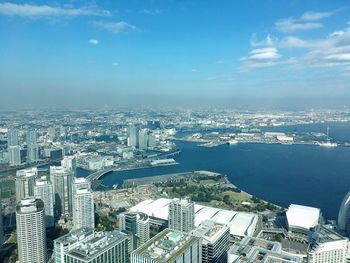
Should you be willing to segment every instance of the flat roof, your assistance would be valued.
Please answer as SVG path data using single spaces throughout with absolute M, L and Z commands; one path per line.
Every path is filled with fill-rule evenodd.
M 185 233 L 168 229 L 165 229 L 136 250 L 131 253 L 160 262 L 171 262 L 174 260 L 197 240 L 200 238 L 192 236 L 189 234 Z
M 214 222 L 227 225 L 230 227 L 230 233 L 233 235 L 242 237 L 248 235 L 253 235 L 256 225 L 258 221 L 258 215 L 253 213 L 239 212 L 206 206 L 195 204 L 195 226 L 198 227 L 203 221 L 208 220 L 214 221 Z M 133 207 L 130 208 L 130 211 L 135 212 L 142 212 L 146 214 L 151 217 L 160 218 L 158 219 L 168 220 L 168 207 L 172 199 L 160 198 L 155 200 L 151 199 L 146 200 L 141 202 Z
M 291 204 L 288 209 L 286 213 L 289 227 L 299 228 L 307 230 L 314 227 L 318 225 L 321 215 L 320 209 L 318 208 L 311 207 L 293 204 Z

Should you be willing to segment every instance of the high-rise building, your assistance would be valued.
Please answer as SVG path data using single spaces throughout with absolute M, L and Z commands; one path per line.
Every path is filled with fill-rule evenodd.
M 90 182 L 84 178 L 75 178 L 73 185 L 73 221 L 74 229 L 77 229 L 85 227 L 93 229 L 95 225 L 94 214 L 94 209 L 93 194 L 91 189 Z
M 55 211 L 60 215 L 72 214 L 72 189 L 73 175 L 72 171 L 65 169 L 61 166 L 50 166 L 50 181 L 53 183 L 54 195 Z
M 346 263 L 347 249 L 348 239 L 338 234 L 331 229 L 323 225 L 319 225 L 311 236 L 311 240 L 309 241 L 309 245 L 307 253 L 307 263 Z
M 12 166 L 16 166 L 21 165 L 21 151 L 20 146 L 16 145 L 18 146 L 9 146 L 8 149 L 8 153 L 9 165 Z
M 349 191 L 343 200 L 341 205 L 340 208 L 338 216 L 338 225 L 339 229 L 345 233 L 349 236 L 350 232 L 350 191 Z
M 194 229 L 195 225 L 194 224 L 194 202 L 192 202 L 186 199 L 182 199 L 174 198 L 170 204 L 169 202 L 168 213 L 168 221 L 169 227 L 170 229 L 185 232 L 187 233 Z
M 127 212 L 129 213 L 124 213 L 119 215 L 119 222 L 120 230 L 121 230 L 132 236 L 131 249 L 132 250 L 133 250 L 147 242 L 150 238 L 150 221 L 148 215 L 145 214 L 140 212 Z
M 1 190 L 0 193 L 0 248 L 1 246 L 5 240 L 4 241 L 5 237 L 4 239 L 3 223 L 2 207 L 1 196 Z
M 15 129 L 9 129 L 7 133 L 8 148 L 10 146 L 17 146 L 19 145 L 18 138 L 18 131 Z
M 34 196 L 34 189 L 35 181 L 37 177 L 38 173 L 38 171 L 36 167 L 32 167 L 34 168 L 30 168 L 19 170 L 16 172 L 15 185 L 16 196 L 16 200 L 18 203 L 21 199 Z
M 212 221 L 206 220 L 201 223 L 201 225 L 196 228 L 192 233 L 195 236 L 202 238 L 202 263 L 227 263 L 227 252 L 230 246 L 230 230 L 228 226 L 222 224 L 216 223 Z
M 37 161 L 39 158 L 39 150 L 37 142 L 37 134 L 36 130 L 32 129 L 28 129 L 26 133 L 27 151 L 27 161 L 30 162 Z
M 146 129 L 141 129 L 139 132 L 139 149 L 142 150 L 147 150 L 148 148 L 148 130 Z
M 45 217 L 44 205 L 43 200 L 31 198 L 23 199 L 17 204 L 16 209 L 17 240 L 19 263 L 33 263 L 46 262 L 47 258 L 46 251 L 46 240 Z
M 73 176 L 76 177 L 77 169 L 77 164 L 76 157 L 74 156 L 64 156 L 61 162 L 61 166 L 65 169 L 69 170 L 73 172 Z
M 169 229 L 165 229 L 157 235 L 131 253 L 131 263 L 141 263 L 145 262 L 150 263 L 173 263 L 177 262 L 186 263 L 202 263 L 201 239 L 186 233 L 175 231 Z
M 149 134 L 148 137 L 148 144 L 149 148 L 153 148 L 157 146 L 157 143 L 156 138 L 154 134 Z
M 118 231 L 104 232 L 94 232 L 94 230 L 90 228 L 82 228 L 80 229 L 74 230 L 67 234 L 54 240 L 54 262 L 58 263 L 123 263 L 128 262 L 129 257 L 128 252 L 128 238 L 127 234 Z
M 137 148 L 139 144 L 138 132 L 138 128 L 135 126 L 133 125 L 128 128 L 128 146 L 133 146 L 131 147 Z
M 53 186 L 51 182 L 43 179 L 39 179 L 35 181 L 34 190 L 34 196 L 39 199 L 40 199 L 44 202 L 45 214 L 46 223 L 46 227 L 53 227 L 54 225 L 54 203 L 53 196 L 54 198 L 53 190 Z

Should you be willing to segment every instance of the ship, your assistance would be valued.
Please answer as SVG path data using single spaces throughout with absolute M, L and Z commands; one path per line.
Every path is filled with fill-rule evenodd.
M 239 141 L 232 139 L 234 140 L 229 140 L 227 143 L 227 144 L 232 145 L 239 143 L 237 142 Z
M 338 146 L 337 143 L 331 142 L 329 138 L 329 127 L 327 127 L 327 138 L 326 142 L 323 142 L 319 143 L 319 146 L 331 148 L 332 147 L 336 147 Z

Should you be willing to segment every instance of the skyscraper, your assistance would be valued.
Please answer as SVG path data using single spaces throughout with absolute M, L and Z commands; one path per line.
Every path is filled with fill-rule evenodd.
M 73 175 L 72 171 L 65 169 L 61 166 L 50 166 L 50 181 L 52 182 L 54 191 L 54 195 L 55 211 L 60 215 L 71 214 L 72 210 L 72 189 Z
M 10 146 L 8 147 L 8 151 L 9 165 L 12 166 L 17 166 L 21 164 L 21 151 L 20 146 L 16 145 L 18 146 Z
M 33 197 L 34 195 L 34 189 L 35 181 L 37 177 L 38 171 L 36 167 L 32 167 L 34 168 L 30 168 L 19 170 L 16 173 L 15 183 L 16 199 L 17 202 L 24 198 Z
M 89 228 L 83 228 L 74 230 L 67 234 L 54 240 L 54 259 L 55 263 L 93 263 L 97 262 L 102 263 L 123 263 L 128 262 L 128 236 L 124 233 L 118 231 L 104 232 L 94 232 L 94 230 Z
M 31 198 L 23 199 L 17 204 L 16 209 L 17 240 L 19 262 L 22 263 L 46 262 L 47 257 L 46 252 L 46 241 L 45 216 L 44 205 L 43 200 Z
M 65 169 L 69 170 L 73 172 L 73 176 L 76 177 L 76 172 L 77 174 L 76 168 L 77 170 L 77 164 L 76 157 L 74 156 L 64 156 L 61 162 L 61 166 Z
M 202 238 L 202 263 L 222 263 L 227 262 L 227 252 L 230 246 L 230 228 L 226 225 L 221 224 L 211 221 L 207 220 L 200 223 L 202 224 L 192 231 L 192 235 Z
M 45 213 L 46 227 L 53 227 L 54 225 L 54 212 L 53 187 L 52 183 L 46 180 L 42 179 L 38 179 L 35 183 L 34 188 L 34 196 L 39 199 L 41 199 L 44 203 Z
M 333 230 L 323 225 L 320 225 L 315 228 L 313 233 L 309 241 L 309 246 L 307 252 L 307 263 L 347 263 L 347 253 L 348 239 L 340 235 Z
M 27 151 L 27 161 L 30 162 L 37 161 L 39 158 L 39 150 L 37 142 L 37 134 L 36 130 L 32 129 L 28 129 L 26 133 Z
M 344 198 L 340 207 L 339 213 L 338 216 L 338 225 L 339 229 L 345 233 L 349 236 L 350 232 L 350 190 Z
M 131 147 L 137 148 L 139 144 L 138 132 L 138 128 L 135 126 L 133 125 L 128 128 L 128 146 L 133 146 Z
M 93 194 L 90 186 L 90 182 L 83 178 L 75 178 L 73 185 L 73 221 L 74 229 L 77 229 L 85 227 L 93 229 L 95 225 L 94 214 L 94 209 Z
M 3 222 L 2 209 L 1 194 L 1 190 L 0 192 L 0 247 L 3 244 L 4 240 Z
M 172 200 L 172 201 L 169 205 L 169 210 L 168 221 L 169 227 L 170 229 L 185 232 L 187 233 L 194 229 L 194 202 L 192 202 L 186 199 L 180 199 L 176 198 Z
M 18 140 L 18 131 L 15 129 L 9 129 L 7 133 L 7 136 L 8 146 L 17 146 L 19 145 Z
M 148 215 L 145 214 L 140 212 L 127 212 L 129 213 L 124 213 L 119 215 L 119 223 L 120 229 L 124 231 L 132 236 L 131 249 L 133 250 L 147 242 L 150 238 L 150 224 Z
M 139 132 L 139 149 L 142 150 L 147 150 L 148 148 L 148 130 L 146 129 L 141 129 Z

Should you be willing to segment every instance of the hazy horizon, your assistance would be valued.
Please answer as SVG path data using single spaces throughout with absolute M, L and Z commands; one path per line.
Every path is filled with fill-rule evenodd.
M 300 108 L 325 107 L 338 108 L 350 106 L 350 19 L 348 1 L 222 1 L 218 2 L 206 1 L 101 1 L 0 1 L 0 79 L 1 109 L 62 107 L 75 108 L 86 107 L 90 108 L 126 106 L 209 106 L 262 108 Z

